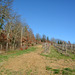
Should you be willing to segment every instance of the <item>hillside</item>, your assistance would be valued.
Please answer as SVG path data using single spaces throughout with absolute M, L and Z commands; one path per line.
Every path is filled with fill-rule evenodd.
M 21 51 L 16 52 L 18 51 L 11 51 L 6 54 L 2 55 L 0 55 L 0 59 L 2 60 L 3 58 L 3 61 L 0 61 L 0 75 L 56 75 L 54 74 L 61 75 L 75 75 L 75 59 L 71 59 L 73 58 L 59 54 L 53 46 L 50 47 L 50 52 L 51 50 L 50 54 L 46 54 L 46 55 L 42 53 L 43 50 L 42 45 L 36 45 L 38 46 L 31 47 L 27 50 Z M 74 58 L 75 58 L 75 56 L 73 57 Z

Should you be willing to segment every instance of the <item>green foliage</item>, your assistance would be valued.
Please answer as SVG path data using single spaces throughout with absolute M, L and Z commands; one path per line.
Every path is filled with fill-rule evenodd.
M 46 41 L 46 37 L 47 36 L 43 35 L 41 41 L 41 42 L 45 42 Z
M 62 44 L 62 41 L 60 41 L 60 44 Z
M 61 43 L 63 42 L 58 40 L 58 44 L 63 44 Z
M 59 40 L 58 43 L 59 44 L 60 44 Z

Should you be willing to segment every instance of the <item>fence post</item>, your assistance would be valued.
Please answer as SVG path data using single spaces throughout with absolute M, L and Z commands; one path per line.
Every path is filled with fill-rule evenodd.
M 62 50 L 64 50 L 64 44 L 62 44 Z
M 73 51 L 75 54 L 75 44 L 73 44 Z
M 49 50 L 50 48 L 49 53 L 51 52 L 50 45 L 51 47 L 51 42 L 49 45 Z
M 67 53 L 67 43 L 66 45 L 66 55 Z
M 71 53 L 73 49 L 73 45 L 71 43 Z

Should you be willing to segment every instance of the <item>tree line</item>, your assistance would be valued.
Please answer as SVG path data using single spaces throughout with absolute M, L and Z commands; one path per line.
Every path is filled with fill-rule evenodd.
M 1 50 L 5 50 L 8 51 L 13 49 L 14 50 L 18 48 L 21 48 L 22 51 L 22 49 L 26 49 L 30 46 L 32 46 L 38 44 L 42 44 L 40 43 L 45 42 L 55 43 L 62 44 L 63 41 L 58 39 L 53 38 L 50 40 L 48 36 L 46 38 L 46 35 L 42 35 L 42 38 L 38 32 L 34 37 L 34 35 L 32 30 L 26 22 L 22 22 L 21 20 L 21 16 L 14 12 L 14 10 L 12 10 L 13 0 L 0 0 L 0 48 Z M 68 43 L 70 44 L 70 40 Z M 64 42 L 66 43 L 65 40 Z
M 43 34 L 42 39 L 39 34 L 35 34 L 37 35 L 35 37 L 32 30 L 26 22 L 22 22 L 21 20 L 21 16 L 16 13 L 12 10 L 12 6 L 13 0 L 0 0 L 0 49 L 8 51 L 9 50 L 14 49 L 12 50 L 19 48 L 24 49 L 22 48 L 23 46 L 25 50 L 26 49 L 30 46 L 32 46 L 36 44 L 38 44 L 42 42 L 47 42 L 48 41 L 49 43 L 49 38 L 44 35 Z

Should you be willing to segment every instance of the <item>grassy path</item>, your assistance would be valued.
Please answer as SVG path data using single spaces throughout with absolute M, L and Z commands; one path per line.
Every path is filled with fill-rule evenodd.
M 73 60 L 70 58 L 63 56 L 62 56 L 54 50 L 56 49 L 52 47 L 50 48 L 51 52 L 51 53 L 47 55 L 41 54 L 41 53 L 43 50 L 41 45 L 39 45 L 31 48 L 27 51 L 15 52 L 7 54 L 6 55 L 8 59 L 9 57 L 8 61 L 1 62 L 0 64 L 3 63 L 4 63 L 0 68 L 0 75 L 56 75 L 54 74 L 60 75 L 64 75 L 68 74 L 66 75 L 72 75 L 70 74 L 74 75 L 75 74 L 74 70 L 75 72 L 74 68 L 75 70 L 75 60 Z M 11 58 L 11 56 L 16 56 L 13 58 Z M 4 58 L 0 57 L 1 60 Z M 6 59 L 5 57 L 4 60 Z

